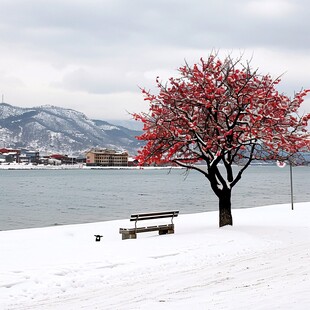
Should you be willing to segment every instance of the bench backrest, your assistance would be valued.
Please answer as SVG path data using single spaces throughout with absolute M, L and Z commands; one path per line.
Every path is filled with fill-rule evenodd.
M 169 217 L 173 218 L 178 216 L 179 213 L 180 212 L 175 210 L 176 211 L 153 212 L 151 213 L 146 213 L 132 214 L 130 218 L 130 221 L 134 221 L 147 220 L 165 218 L 169 218 Z

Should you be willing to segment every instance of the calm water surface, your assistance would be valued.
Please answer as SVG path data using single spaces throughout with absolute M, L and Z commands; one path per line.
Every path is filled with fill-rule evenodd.
M 92 222 L 128 218 L 131 213 L 148 211 L 177 209 L 182 213 L 193 213 L 217 210 L 218 200 L 210 189 L 207 179 L 200 173 L 193 171 L 188 174 L 183 170 L 97 170 L 79 169 L 77 170 L 0 170 L 0 184 L 1 188 L 0 209 L 0 230 L 40 227 L 62 224 L 87 223 Z M 246 170 L 241 180 L 233 190 L 232 204 L 234 208 L 244 208 L 290 202 L 290 190 L 289 167 L 281 169 L 277 167 L 253 166 Z M 295 202 L 310 201 L 310 167 L 305 167 L 293 167 L 294 198 Z

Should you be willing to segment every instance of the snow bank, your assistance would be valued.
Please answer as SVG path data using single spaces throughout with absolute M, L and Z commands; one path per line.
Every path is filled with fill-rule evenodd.
M 217 228 L 218 212 L 182 215 L 175 219 L 176 231 L 174 235 L 157 236 L 156 232 L 139 234 L 137 240 L 122 240 L 117 230 L 121 227 L 131 227 L 132 223 L 127 220 L 10 231 L 0 231 L 0 309 L 6 310 L 21 309 L 166 309 L 308 309 L 310 305 L 310 203 L 297 203 L 293 212 L 288 204 L 247 209 L 233 210 L 234 227 Z M 95 234 L 103 235 L 101 242 L 95 242 Z

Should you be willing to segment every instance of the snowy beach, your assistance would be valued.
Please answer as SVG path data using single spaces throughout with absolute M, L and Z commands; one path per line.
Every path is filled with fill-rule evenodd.
M 115 221 L 19 230 L 0 231 L 0 310 L 27 309 L 61 309 L 65 310 L 76 309 L 244 309 L 310 309 L 310 203 L 297 203 L 293 211 L 289 204 L 233 210 L 234 226 L 218 228 L 218 212 L 181 215 L 174 220 L 176 230 L 175 234 L 160 236 L 155 232 L 139 234 L 137 240 L 122 240 L 118 231 L 120 227 L 133 227 L 128 219 Z M 100 242 L 95 242 L 95 234 L 104 235 Z

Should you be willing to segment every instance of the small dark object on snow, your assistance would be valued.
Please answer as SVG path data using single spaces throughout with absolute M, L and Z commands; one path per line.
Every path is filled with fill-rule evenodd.
M 100 239 L 104 236 L 100 235 L 93 235 L 96 237 L 95 241 L 98 242 L 102 240 Z

